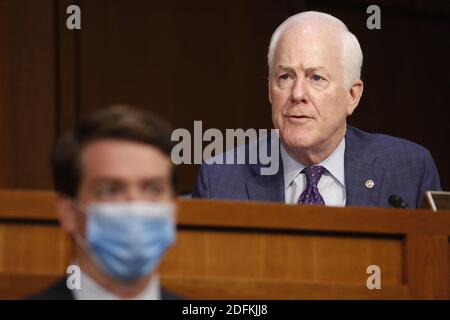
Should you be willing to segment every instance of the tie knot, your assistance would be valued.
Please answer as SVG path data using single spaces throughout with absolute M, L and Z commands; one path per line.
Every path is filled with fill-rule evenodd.
M 307 185 L 310 185 L 317 186 L 318 183 L 322 175 L 326 170 L 324 167 L 320 166 L 309 166 L 311 167 L 306 167 L 300 172 L 306 174 Z

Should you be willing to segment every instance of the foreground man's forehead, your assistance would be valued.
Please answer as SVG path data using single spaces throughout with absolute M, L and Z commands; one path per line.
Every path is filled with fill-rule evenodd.
M 85 172 L 95 173 L 97 175 L 115 175 L 142 176 L 143 172 L 147 176 L 156 176 L 163 172 L 170 171 L 171 163 L 170 158 L 157 148 L 151 145 L 124 141 L 118 142 L 101 141 L 87 146 L 83 151 L 81 159 L 81 163 L 82 167 Z

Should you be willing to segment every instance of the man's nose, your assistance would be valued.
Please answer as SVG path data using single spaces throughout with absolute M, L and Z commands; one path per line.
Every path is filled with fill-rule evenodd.
M 303 78 L 297 78 L 294 82 L 293 84 L 291 96 L 293 102 L 298 103 L 302 103 L 300 102 L 306 103 L 307 99 L 306 98 L 305 82 Z
M 125 201 L 129 202 L 134 201 L 141 201 L 145 200 L 142 191 L 137 187 L 131 187 L 127 189 L 125 196 L 126 197 Z

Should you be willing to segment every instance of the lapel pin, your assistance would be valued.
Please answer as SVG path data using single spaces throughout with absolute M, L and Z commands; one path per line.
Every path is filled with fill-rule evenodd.
M 370 179 L 366 181 L 365 184 L 366 188 L 370 189 L 374 187 L 374 181 Z

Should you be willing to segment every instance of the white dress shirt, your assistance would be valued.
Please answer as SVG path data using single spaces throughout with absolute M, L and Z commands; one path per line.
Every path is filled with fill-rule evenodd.
M 97 283 L 86 273 L 81 271 L 81 278 L 80 289 L 72 289 L 74 296 L 75 300 L 120 300 L 121 298 L 111 293 Z M 152 277 L 150 281 L 146 287 L 141 293 L 134 297 L 129 300 L 160 300 L 161 296 L 160 287 L 159 276 L 155 274 Z
M 345 206 L 346 198 L 344 164 L 345 148 L 345 139 L 344 137 L 338 146 L 331 155 L 316 165 L 323 166 L 326 170 L 320 179 L 318 185 L 318 189 L 324 200 L 326 206 Z M 306 166 L 292 158 L 284 148 L 280 143 L 280 149 L 283 165 L 285 188 L 285 204 L 297 204 L 300 195 L 306 187 L 306 175 L 300 173 Z

